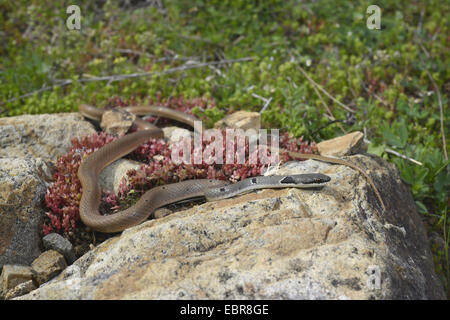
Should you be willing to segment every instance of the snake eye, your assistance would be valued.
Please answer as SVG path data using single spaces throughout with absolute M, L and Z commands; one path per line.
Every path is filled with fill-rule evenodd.
M 252 184 L 256 184 L 257 183 L 257 179 L 256 178 L 252 178 L 251 181 Z
M 280 183 L 287 184 L 291 183 L 295 183 L 295 181 L 291 176 L 287 176 L 281 180 Z
M 227 190 L 224 188 L 220 188 L 220 192 L 225 192 Z

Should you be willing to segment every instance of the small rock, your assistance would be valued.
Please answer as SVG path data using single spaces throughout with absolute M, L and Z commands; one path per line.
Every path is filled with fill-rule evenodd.
M 162 155 L 154 155 L 152 159 L 155 161 L 159 162 L 163 161 L 165 157 Z
M 67 267 L 67 265 L 63 255 L 54 250 L 44 251 L 38 258 L 36 258 L 33 262 L 31 266 L 35 273 L 35 278 L 39 285 L 40 285 L 48 281 L 57 275 L 63 270 Z
M 136 115 L 133 114 L 125 110 L 120 108 L 115 108 L 117 109 L 108 110 L 103 113 L 101 122 L 100 126 L 104 131 L 105 133 L 117 136 L 121 136 L 125 134 L 129 129 L 132 125 L 136 119 Z
M 66 239 L 60 235 L 56 233 L 50 233 L 43 238 L 43 244 L 45 249 L 50 250 L 54 250 L 62 254 L 65 258 L 68 263 L 71 264 L 76 260 L 76 258 L 73 247 L 69 240 Z
M 186 129 L 175 127 L 176 126 L 172 126 L 170 127 L 166 127 L 161 130 L 163 130 L 165 139 L 170 143 L 174 143 L 178 142 L 181 138 L 186 137 L 190 137 L 192 138 L 193 133 L 190 131 Z
M 238 111 L 226 116 L 222 119 L 215 123 L 214 128 L 231 128 L 247 130 L 248 129 L 253 129 L 257 130 L 261 128 L 261 118 L 258 112 Z
M 320 155 L 329 156 L 345 156 L 365 153 L 367 150 L 367 145 L 363 142 L 364 134 L 358 131 L 356 131 L 351 133 L 332 139 L 320 142 L 317 145 Z
M 4 265 L 2 271 L 0 278 L 0 291 L 5 295 L 9 290 L 14 288 L 18 285 L 33 279 L 33 271 L 31 267 L 19 265 Z
M 119 187 L 123 178 L 128 179 L 127 172 L 132 169 L 138 170 L 142 163 L 126 159 L 119 159 L 106 167 L 101 173 L 99 177 L 99 183 L 103 191 L 112 191 L 118 195 Z
M 21 283 L 6 293 L 4 298 L 7 300 L 20 296 L 24 295 L 28 293 L 37 288 L 33 281 L 34 280 L 28 280 L 28 281 Z

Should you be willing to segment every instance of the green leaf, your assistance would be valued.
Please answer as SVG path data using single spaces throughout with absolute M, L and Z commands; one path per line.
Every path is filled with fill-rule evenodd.
M 414 177 L 414 170 L 412 166 L 403 166 L 399 169 L 401 169 L 401 176 L 405 182 L 406 182 L 411 185 L 413 184 L 415 180 Z
M 377 145 L 373 143 L 370 143 L 368 146 L 368 153 L 376 155 L 382 157 L 380 156 L 384 153 L 386 146 L 385 144 Z
M 416 179 L 415 177 L 416 182 L 424 182 L 425 178 L 427 175 L 429 171 L 429 169 L 425 167 L 415 167 L 416 169 Z
M 396 147 L 402 148 L 404 144 L 400 138 L 391 131 L 388 127 L 384 127 L 384 129 L 382 133 L 384 138 L 389 145 Z
M 445 171 L 441 171 L 438 175 L 433 185 L 434 189 L 439 193 L 441 192 L 445 192 L 450 184 L 450 175 L 449 173 Z
M 408 132 L 407 127 L 404 121 L 403 120 L 400 124 L 398 131 L 399 137 L 399 139 L 401 146 L 399 147 L 403 148 L 405 147 L 407 140 L 408 136 Z
M 447 162 L 445 163 L 435 172 L 435 176 L 437 175 L 445 168 L 450 164 L 450 160 L 447 160 L 449 161 L 445 161 Z
M 428 210 L 425 205 L 421 202 L 416 200 L 415 202 L 417 206 L 420 213 L 424 214 L 424 213 L 428 214 L 429 213 Z

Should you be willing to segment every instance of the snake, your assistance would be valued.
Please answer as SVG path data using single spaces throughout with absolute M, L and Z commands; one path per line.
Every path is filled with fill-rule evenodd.
M 212 179 L 193 179 L 155 187 L 145 192 L 134 205 L 124 210 L 108 215 L 101 215 L 99 209 L 101 198 L 101 189 L 98 182 L 101 171 L 111 163 L 126 155 L 151 138 L 161 138 L 165 135 L 161 129 L 137 117 L 134 123 L 138 126 L 138 131 L 125 135 L 98 149 L 83 159 L 78 170 L 78 176 L 82 189 L 79 210 L 81 221 L 91 229 L 99 232 L 108 233 L 119 232 L 143 222 L 158 208 L 185 200 L 200 198 L 204 198 L 208 201 L 215 201 L 225 199 L 260 189 L 273 188 L 320 188 L 330 181 L 330 177 L 319 173 L 288 175 L 260 176 L 253 177 L 231 184 L 227 181 Z M 155 106 L 140 105 L 120 108 L 137 115 L 155 115 L 178 121 L 194 127 L 194 121 L 199 121 L 197 117 L 163 106 Z M 362 173 L 373 187 L 384 209 L 385 207 L 381 197 L 372 180 L 364 171 L 357 166 L 344 160 L 317 155 L 294 152 L 279 148 L 284 152 L 295 158 L 311 159 L 349 166 Z M 86 118 L 96 121 L 100 121 L 103 114 L 106 110 L 85 104 L 81 104 L 78 111 Z

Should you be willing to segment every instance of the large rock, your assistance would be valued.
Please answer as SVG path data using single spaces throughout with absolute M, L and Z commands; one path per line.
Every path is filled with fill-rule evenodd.
M 26 115 L 14 117 L 0 118 L 0 269 L 5 264 L 21 264 L 28 265 L 40 254 L 39 245 L 39 232 L 42 227 L 42 218 L 44 214 L 44 196 L 52 175 L 52 168 L 58 157 L 66 153 L 70 146 L 72 138 L 94 133 L 95 131 L 93 125 L 83 119 L 79 113 L 64 113 L 60 114 Z
M 0 158 L 0 269 L 5 264 L 16 264 L 29 265 L 40 253 L 39 244 L 40 240 L 39 233 L 42 228 L 42 220 L 44 213 L 43 203 L 49 178 L 49 169 L 45 163 L 40 159 Z
M 58 114 L 25 115 L 13 117 L 0 118 L 0 157 L 7 157 L 11 158 L 16 157 L 27 157 L 41 158 L 46 161 L 55 162 L 58 157 L 66 153 L 70 146 L 72 138 L 94 133 L 95 130 L 92 124 L 84 120 L 83 116 L 78 113 L 62 113 Z
M 125 231 L 119 236 L 109 239 L 80 258 L 56 278 L 19 299 L 271 299 L 445 299 L 444 292 L 434 272 L 432 260 L 424 228 L 411 195 L 394 166 L 380 159 L 363 156 L 354 156 L 347 158 L 362 167 L 372 176 L 379 188 L 387 207 L 387 212 L 381 212 L 376 196 L 362 176 L 348 167 L 311 161 L 287 163 L 278 173 L 322 172 L 333 179 L 323 190 L 281 189 L 261 191 L 226 200 L 207 203 L 154 220 L 149 221 Z

